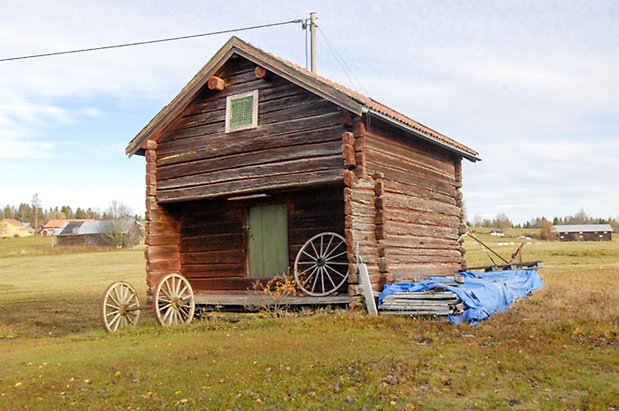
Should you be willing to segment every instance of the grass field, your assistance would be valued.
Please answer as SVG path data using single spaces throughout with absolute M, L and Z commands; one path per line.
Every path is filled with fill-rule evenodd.
M 619 406 L 619 241 L 600 243 L 562 243 L 532 241 L 524 247 L 524 260 L 543 260 L 544 289 L 480 326 L 454 326 L 436 321 L 401 318 L 370 318 L 358 312 L 307 312 L 280 319 L 266 315 L 214 314 L 185 327 L 169 329 L 156 326 L 147 312 L 138 328 L 115 335 L 105 334 L 97 322 L 98 298 L 109 281 L 125 279 L 137 286 L 141 298 L 145 295 L 143 254 L 141 250 L 73 253 L 51 247 L 48 239 L 0 239 L 0 409 L 279 409 L 307 407 L 313 409 L 612 409 Z M 489 262 L 477 244 L 467 240 L 467 260 L 471 266 Z M 506 257 L 518 246 L 518 235 L 532 233 L 516 229 L 499 241 L 514 244 L 495 248 Z M 496 244 L 496 240 L 480 231 L 480 239 Z

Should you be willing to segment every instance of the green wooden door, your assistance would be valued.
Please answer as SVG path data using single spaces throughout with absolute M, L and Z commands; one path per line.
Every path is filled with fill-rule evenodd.
M 287 204 L 276 204 L 274 205 L 257 206 L 249 208 L 248 217 L 248 240 L 249 276 L 272 276 L 286 272 L 289 264 L 288 247 Z

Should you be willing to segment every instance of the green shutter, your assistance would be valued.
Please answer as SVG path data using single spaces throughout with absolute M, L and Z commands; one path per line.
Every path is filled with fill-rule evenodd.
M 275 204 L 277 205 L 256 206 L 250 208 L 248 213 L 249 237 L 248 245 L 249 265 L 249 276 L 272 276 L 286 272 L 289 264 L 288 247 L 287 205 L 283 204 Z
M 253 112 L 252 114 L 253 106 L 253 96 L 251 95 L 245 97 L 233 99 L 230 102 L 231 105 L 230 110 L 230 128 L 235 130 L 235 128 L 252 124 Z

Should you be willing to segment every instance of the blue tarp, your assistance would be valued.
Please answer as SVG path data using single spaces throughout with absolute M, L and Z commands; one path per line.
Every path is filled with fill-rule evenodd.
M 418 282 L 405 282 L 387 285 L 379 297 L 379 306 L 385 297 L 396 292 L 421 292 L 437 288 L 450 291 L 457 295 L 462 301 L 466 307 L 462 314 L 449 316 L 449 320 L 453 323 L 465 322 L 475 324 L 480 321 L 487 320 L 492 314 L 506 310 L 519 298 L 524 298 L 530 293 L 542 287 L 543 281 L 535 269 L 524 269 L 520 270 L 511 270 L 487 272 L 483 273 L 463 272 L 464 284 L 450 285 L 445 283 L 453 284 L 453 277 L 430 277 Z

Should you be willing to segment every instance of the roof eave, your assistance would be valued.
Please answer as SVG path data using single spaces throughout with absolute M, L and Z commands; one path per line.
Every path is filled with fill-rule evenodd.
M 360 116 L 362 115 L 364 106 L 353 98 L 330 87 L 325 87 L 323 83 L 281 62 L 260 50 L 256 49 L 245 50 L 240 47 L 236 47 L 234 51 L 240 56 L 245 58 L 259 65 L 296 85 L 333 103 L 340 107 Z
M 455 153 L 472 162 L 481 161 L 481 158 L 468 152 L 453 146 L 437 138 L 396 120 L 382 113 L 376 111 L 369 108 L 365 107 L 363 111 L 372 116 L 374 116 L 395 126 L 419 137 L 423 139 Z

